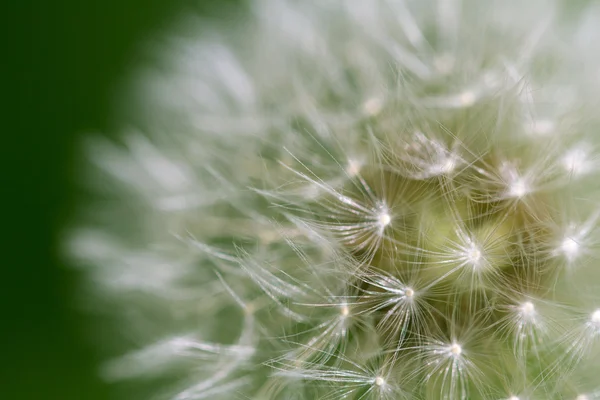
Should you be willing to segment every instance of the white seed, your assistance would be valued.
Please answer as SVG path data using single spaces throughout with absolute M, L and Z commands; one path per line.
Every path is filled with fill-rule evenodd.
M 471 91 L 465 91 L 459 95 L 459 101 L 461 106 L 465 106 L 466 107 L 471 106 L 476 102 L 477 98 L 475 92 Z
M 412 298 L 414 295 L 414 290 L 411 288 L 406 288 L 404 291 L 405 296 L 409 298 Z
M 348 162 L 346 169 L 347 174 L 351 177 L 357 176 L 359 173 L 363 164 L 358 161 L 353 159 L 349 159 Z
M 563 156 L 562 160 L 562 164 L 565 170 L 569 173 L 575 176 L 582 175 L 589 171 L 588 155 L 586 151 L 582 148 L 574 148 L 569 151 Z
M 533 303 L 529 301 L 528 301 L 524 303 L 523 303 L 520 308 L 522 315 L 528 317 L 532 316 L 535 312 L 535 307 Z
M 383 377 L 379 376 L 377 376 L 374 381 L 375 385 L 379 386 L 383 386 L 385 383 L 385 379 Z
M 342 305 L 341 308 L 340 312 L 343 317 L 347 317 L 349 315 L 350 311 L 347 305 Z
M 561 250 L 564 254 L 566 256 L 570 259 L 574 259 L 579 251 L 579 245 L 576 240 L 570 237 L 566 237 L 561 244 Z
M 520 198 L 527 194 L 529 190 L 527 183 L 524 179 L 520 178 L 519 178 L 510 184 L 509 189 L 509 195 L 512 197 Z
M 449 173 L 453 172 L 456 167 L 456 161 L 454 157 L 449 157 L 442 166 L 441 171 L 446 174 L 451 174 Z
M 380 98 L 376 97 L 372 97 L 365 101 L 363 105 L 363 109 L 366 114 L 370 116 L 374 116 L 378 115 L 381 111 L 383 107 L 383 102 Z
M 482 253 L 480 249 L 473 243 L 472 242 L 469 249 L 467 249 L 466 256 L 467 259 L 470 264 L 476 267 L 478 266 L 480 262 L 482 257 Z
M 503 161 L 499 168 L 499 172 L 507 187 L 506 190 L 505 195 L 509 197 L 520 198 L 522 197 L 531 191 L 530 185 L 527 179 L 521 176 L 518 172 L 515 164 L 508 161 Z
M 391 216 L 387 213 L 385 212 L 379 215 L 379 224 L 383 227 L 384 227 L 390 224 L 391 220 Z
M 462 352 L 462 347 L 456 343 L 454 343 L 450 346 L 449 351 L 453 356 L 460 356 Z

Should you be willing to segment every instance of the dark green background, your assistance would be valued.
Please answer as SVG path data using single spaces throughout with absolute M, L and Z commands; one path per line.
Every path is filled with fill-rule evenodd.
M 135 61 L 135 45 L 150 33 L 166 25 L 182 6 L 218 13 L 208 1 L 189 2 L 168 0 L 108 0 L 70 1 L 11 1 L 2 24 L 4 44 L 1 50 L 3 67 L 4 95 L 2 139 L 2 201 L 4 213 L 2 243 L 3 253 L 9 256 L 2 262 L 0 331 L 3 339 L 0 354 L 0 399 L 79 400 L 111 399 L 110 390 L 95 377 L 94 366 L 99 355 L 95 353 L 93 344 L 85 340 L 81 316 L 77 312 L 72 299 L 79 277 L 62 263 L 58 254 L 57 233 L 74 204 L 74 186 L 71 177 L 76 140 L 81 133 L 105 130 L 110 124 L 110 103 L 119 79 Z

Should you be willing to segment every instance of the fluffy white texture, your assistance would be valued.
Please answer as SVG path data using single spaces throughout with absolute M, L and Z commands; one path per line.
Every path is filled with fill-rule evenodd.
M 600 217 L 600 212 L 594 207 L 593 211 L 589 217 L 581 222 L 569 222 L 565 228 L 561 228 L 558 239 L 553 243 L 555 248 L 550 251 L 552 256 L 557 256 L 565 261 L 566 265 L 571 268 L 575 267 L 581 264 L 582 259 L 589 258 L 597 258 L 596 250 L 598 241 L 598 228 L 597 223 Z
M 435 387 L 435 392 L 439 394 L 439 398 L 447 400 L 452 399 L 465 399 L 481 395 L 476 391 L 481 390 L 481 371 L 476 363 L 474 363 L 471 355 L 464 350 L 463 346 L 459 343 L 454 341 L 450 342 L 444 342 L 436 340 L 423 345 L 419 350 L 423 352 L 425 377 L 426 384 Z M 471 393 L 472 388 L 476 389 Z
M 418 271 L 442 267 L 469 283 L 468 302 L 476 298 L 475 290 L 485 290 L 482 319 L 496 312 L 504 313 L 501 321 L 479 335 L 507 339 L 520 364 L 540 360 L 537 354 L 556 342 L 566 348 L 569 359 L 579 361 L 596 341 L 599 323 L 595 312 L 567 337 L 555 337 L 557 303 L 532 301 L 526 285 L 507 294 L 497 290 L 509 267 L 495 268 L 498 257 L 493 233 L 479 241 L 471 236 L 471 215 L 459 216 L 453 196 L 474 188 L 482 190 L 469 198 L 492 215 L 498 202 L 512 205 L 500 218 L 512 218 L 525 203 L 525 217 L 535 220 L 540 193 L 568 192 L 569 179 L 591 175 L 598 170 L 592 149 L 583 146 L 600 125 L 591 110 L 600 87 L 598 53 L 594 46 L 600 36 L 600 15 L 595 7 L 573 10 L 567 0 L 506 1 L 444 0 L 318 1 L 256 0 L 241 23 L 221 28 L 205 25 L 189 15 L 165 37 L 146 46 L 155 57 L 137 71 L 124 102 L 133 104 L 127 125 L 123 146 L 96 139 L 88 144 L 94 169 L 89 184 L 101 193 L 82 218 L 88 227 L 74 232 L 67 251 L 78 263 L 86 265 L 94 291 L 111 304 L 108 314 L 118 314 L 124 331 L 146 346 L 109 364 L 105 371 L 113 379 L 158 376 L 179 366 L 186 372 L 176 384 L 155 397 L 173 400 L 252 398 L 270 400 L 285 392 L 289 398 L 417 398 L 467 399 L 487 396 L 481 362 L 467 340 L 435 336 L 439 325 L 455 326 L 465 317 L 463 309 L 446 310 L 461 294 L 440 284 L 446 279 L 414 279 Z M 435 246 L 405 227 L 416 212 L 406 194 L 387 190 L 398 183 L 387 179 L 390 172 L 420 182 L 407 190 L 415 198 L 435 181 L 448 195 L 436 199 L 454 219 L 455 238 Z M 571 263 L 593 253 L 596 217 L 562 233 L 549 251 L 520 231 L 514 239 L 522 265 L 533 265 L 559 255 Z M 406 353 L 419 362 L 401 383 L 393 372 Z M 296 388 L 299 379 L 318 383 L 317 396 L 304 387 L 293 394 L 273 387 Z M 555 374 L 554 365 L 531 379 L 536 386 Z M 380 356 L 388 370 L 363 365 Z M 454 127 L 445 125 L 449 115 L 461 115 Z M 419 387 L 415 396 L 406 392 L 405 383 Z M 499 143 L 508 154 L 489 154 Z M 464 179 L 465 171 L 474 171 L 475 182 Z M 383 273 L 368 264 L 382 260 Z M 394 275 L 401 267 L 409 268 L 408 276 Z M 494 113 L 482 112 L 493 101 Z M 520 151 L 524 145 L 541 151 Z M 369 177 L 374 166 L 383 170 Z

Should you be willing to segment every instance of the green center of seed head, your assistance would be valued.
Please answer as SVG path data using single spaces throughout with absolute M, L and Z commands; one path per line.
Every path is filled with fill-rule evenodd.
M 392 173 L 386 168 L 385 172 L 375 170 L 365 174 L 362 183 L 380 197 L 385 209 L 379 208 L 377 235 L 381 235 L 381 240 L 365 268 L 389 273 L 407 286 L 404 290 L 404 301 L 413 299 L 417 293 L 426 295 L 427 307 L 438 310 L 419 323 L 431 324 L 424 330 L 446 329 L 445 335 L 449 338 L 454 334 L 450 330 L 469 329 L 479 311 L 490 311 L 490 300 L 509 301 L 507 294 L 517 288 L 534 287 L 526 281 L 537 274 L 528 272 L 529 268 L 540 269 L 524 260 L 536 257 L 523 234 L 528 229 L 531 219 L 518 203 L 511 201 L 483 204 L 470 198 L 468 190 L 459 187 L 452 177 L 436 177 L 426 180 L 415 180 Z M 362 247 L 361 243 L 354 241 L 347 243 L 357 260 L 364 260 Z M 502 313 L 492 313 L 492 320 L 487 320 L 483 329 L 502 319 Z M 462 347 L 448 347 L 448 354 L 458 357 L 462 352 Z M 353 196 L 358 202 L 365 193 L 360 191 Z M 533 313 L 525 304 L 523 314 Z M 539 216 L 544 217 L 544 207 L 540 206 Z M 382 332 L 398 332 L 384 327 Z M 385 342 L 394 341 L 393 337 L 386 337 Z M 364 236 L 363 240 L 371 240 L 371 236 Z M 538 201 L 533 194 L 529 200 Z M 464 174 L 472 173 L 468 169 Z

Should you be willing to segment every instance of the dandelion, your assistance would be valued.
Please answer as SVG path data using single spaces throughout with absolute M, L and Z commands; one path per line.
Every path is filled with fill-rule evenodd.
M 338 1 L 248 0 L 218 25 L 201 21 L 190 11 L 146 46 L 122 95 L 129 109 L 117 115 L 123 130 L 113 140 L 94 135 L 86 140 L 79 180 L 86 191 L 67 231 L 64 248 L 70 262 L 82 272 L 85 309 L 99 314 L 103 332 L 111 332 L 108 360 L 98 369 L 123 398 L 167 400 L 234 399 L 286 400 L 505 399 L 599 399 L 600 304 L 598 256 L 599 197 L 597 143 L 600 58 L 594 46 L 600 37 L 600 9 L 595 3 L 560 0 L 466 0 Z

